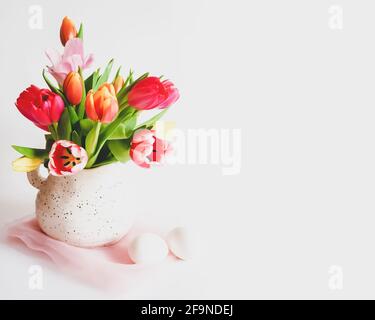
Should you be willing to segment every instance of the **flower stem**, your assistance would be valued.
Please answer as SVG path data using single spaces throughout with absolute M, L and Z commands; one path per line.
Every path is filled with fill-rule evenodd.
M 96 160 L 97 157 L 94 156 L 96 153 L 101 126 L 101 122 L 98 121 L 95 125 L 94 127 L 89 133 L 86 139 L 86 150 L 89 156 L 89 160 L 86 166 L 86 168 L 91 168 L 94 164 Z
M 57 127 L 58 129 L 58 124 L 56 123 L 51 124 L 49 127 L 48 127 L 53 139 L 56 141 L 57 141 L 59 140 L 58 133 Z
M 82 81 L 82 98 L 80 103 L 77 109 L 77 112 L 79 120 L 81 120 L 84 118 L 85 112 L 86 91 L 85 86 L 85 82 L 83 77 L 83 73 L 81 68 L 79 68 L 79 73 L 81 77 Z

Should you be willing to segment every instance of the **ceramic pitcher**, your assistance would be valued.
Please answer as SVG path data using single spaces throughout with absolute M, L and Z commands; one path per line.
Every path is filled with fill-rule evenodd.
M 48 236 L 75 246 L 84 247 L 93 247 L 107 245 L 117 242 L 129 231 L 133 221 L 133 213 L 126 211 L 124 188 L 124 168 L 119 163 L 94 169 L 84 170 L 75 175 L 59 177 L 50 175 L 46 178 L 42 177 L 39 169 L 27 174 L 30 184 L 39 190 L 36 200 L 36 217 L 41 228 Z

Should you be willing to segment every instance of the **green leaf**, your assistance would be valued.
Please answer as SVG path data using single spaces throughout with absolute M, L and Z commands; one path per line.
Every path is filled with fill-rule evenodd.
M 53 140 L 53 138 L 51 134 L 45 134 L 45 139 L 46 141 Z
M 54 141 L 55 141 L 59 140 L 58 133 L 58 129 L 57 131 L 58 125 L 57 123 L 54 123 L 49 126 L 48 127 L 50 133 Z
M 85 112 L 86 93 L 86 91 L 85 81 L 83 81 L 82 86 L 82 98 L 80 103 L 77 109 L 78 115 L 78 119 L 80 120 L 84 118 Z M 83 78 L 83 73 L 81 68 L 79 68 L 79 73 L 81 77 L 82 80 Z
M 124 87 L 128 86 L 132 81 L 133 77 L 133 72 L 130 68 L 129 73 L 129 74 L 127 78 L 124 83 Z
M 108 124 L 106 128 L 101 132 L 100 138 L 103 143 L 104 144 L 116 131 L 123 124 L 129 121 L 132 117 L 136 116 L 136 115 L 138 111 L 135 109 L 131 107 L 127 107 L 120 112 L 118 116 L 112 123 Z
M 80 26 L 77 36 L 79 39 L 83 40 L 83 25 L 81 22 Z
M 102 131 L 99 136 L 98 142 L 95 154 L 93 154 L 88 163 L 87 167 L 90 168 L 94 165 L 97 158 L 100 152 L 109 138 L 116 130 L 119 125 L 129 117 L 133 115 L 136 110 L 133 108 L 129 107 L 122 110 L 114 121 L 106 126 Z
M 130 72 L 129 75 L 129 85 L 132 85 L 134 82 L 134 72 Z
M 92 168 L 97 168 L 102 166 L 111 164 L 119 161 L 112 155 L 111 156 L 104 160 L 100 161 L 99 161 L 92 166 Z
M 67 108 L 69 113 L 71 125 L 74 126 L 79 120 L 78 116 L 76 112 L 75 108 L 70 105 Z
M 105 141 L 109 139 L 116 130 L 119 125 L 128 119 L 133 116 L 136 111 L 134 108 L 128 107 L 127 107 L 120 112 L 117 118 L 104 129 L 101 134 L 100 137 L 101 142 L 103 142 L 103 146 Z
M 87 134 L 91 131 L 95 124 L 95 122 L 89 119 L 82 119 L 84 120 L 80 120 L 80 127 L 83 135 L 87 136 Z
M 93 88 L 93 84 L 94 74 L 97 72 L 95 71 L 84 81 L 85 85 L 85 92 L 87 92 Z
M 46 134 L 45 136 L 46 144 L 46 148 L 44 148 L 48 151 L 50 151 L 55 141 L 52 135 L 53 134 Z
M 134 114 L 128 117 L 118 126 L 114 132 L 108 139 L 109 140 L 120 140 L 129 138 L 133 133 L 137 122 L 138 112 L 134 112 Z
M 103 84 L 107 82 L 113 66 L 114 60 L 115 59 L 111 59 L 107 65 L 103 73 L 99 78 L 97 81 L 94 85 L 94 91 L 95 91 Z
M 123 140 L 118 140 L 108 141 L 107 145 L 109 149 L 115 158 L 119 161 L 123 163 L 127 162 L 130 158 L 130 153 L 129 155 L 131 141 L 130 139 L 127 139 Z
M 85 85 L 85 91 L 86 93 L 90 91 L 92 88 L 93 90 L 100 76 L 100 68 L 99 68 L 96 70 L 84 81 Z
M 64 101 L 65 105 L 69 104 L 68 103 L 66 98 L 64 94 L 60 89 L 53 85 L 51 81 L 48 78 L 45 73 L 45 69 L 43 69 L 42 75 L 46 83 L 52 92 L 53 92 L 59 95 Z
M 81 146 L 82 146 L 82 142 L 81 138 L 77 132 L 78 131 L 73 131 L 71 136 L 72 138 L 72 142 L 73 142 L 78 145 Z
M 156 122 L 161 119 L 168 110 L 169 109 L 164 109 L 164 110 L 157 114 L 153 117 L 145 122 L 136 127 L 135 131 L 136 130 L 144 128 L 149 129 L 153 128 Z
M 114 82 L 119 75 L 120 75 L 121 67 L 122 66 L 120 66 L 117 71 L 115 75 L 114 80 Z
M 46 83 L 52 92 L 57 93 L 62 90 L 57 88 L 57 87 L 52 84 L 52 83 L 48 78 L 45 73 L 45 69 L 43 69 L 42 74 L 43 77 Z
M 94 74 L 93 83 L 93 87 L 92 89 L 96 90 L 93 88 L 95 88 L 99 78 L 100 78 L 100 68 L 98 68 Z
M 60 140 L 66 140 L 70 141 L 71 140 L 72 126 L 70 121 L 70 117 L 69 112 L 67 108 L 66 107 L 60 119 L 58 126 L 58 136 Z
M 97 148 L 98 141 L 100 132 L 101 123 L 99 122 L 97 122 L 88 134 L 86 138 L 85 147 L 86 150 L 88 154 L 88 155 L 90 159 L 92 155 L 94 155 Z M 89 163 L 87 167 L 90 168 L 93 163 L 91 163 L 91 166 Z
M 36 159 L 34 158 L 41 159 L 47 159 L 49 158 L 49 154 L 47 150 L 43 149 L 39 149 L 33 148 L 24 147 L 13 145 L 12 144 L 12 148 L 24 156 L 31 159 Z

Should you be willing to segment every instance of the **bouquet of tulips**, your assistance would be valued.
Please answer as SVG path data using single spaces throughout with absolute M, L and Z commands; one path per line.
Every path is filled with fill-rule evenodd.
M 98 69 L 85 79 L 82 72 L 93 63 L 93 55 L 85 56 L 83 49 L 83 28 L 81 23 L 78 31 L 70 19 L 65 16 L 60 29 L 60 37 L 64 50 L 63 54 L 50 50 L 45 52 L 52 65 L 47 67 L 48 73 L 57 81 L 54 84 L 43 69 L 43 76 L 48 88 L 41 89 L 33 84 L 20 94 L 15 104 L 19 111 L 38 127 L 46 132 L 45 136 L 46 144 L 44 149 L 39 149 L 16 146 L 12 147 L 23 156 L 12 163 L 15 171 L 28 172 L 36 170 L 43 162 L 52 175 L 58 176 L 74 174 L 84 169 L 95 168 L 117 162 L 127 162 L 130 158 L 141 167 L 148 168 L 154 163 L 161 163 L 167 154 L 171 152 L 171 145 L 166 141 L 157 137 L 153 128 L 169 107 L 179 99 L 179 92 L 171 81 L 152 76 L 147 73 L 135 79 L 132 70 L 125 78 L 121 76 L 121 66 L 117 71 L 114 77 L 110 79 L 113 63 L 112 59 L 102 72 Z M 143 123 L 137 124 L 140 112 L 156 108 L 163 109 L 160 113 Z

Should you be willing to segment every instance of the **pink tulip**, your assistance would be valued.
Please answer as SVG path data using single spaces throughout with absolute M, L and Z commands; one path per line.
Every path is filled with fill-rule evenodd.
M 49 156 L 49 169 L 51 174 L 55 176 L 66 176 L 73 175 L 81 171 L 85 168 L 88 161 L 88 157 L 87 153 L 84 149 L 77 145 L 72 142 L 64 140 L 59 141 L 55 142 L 51 149 Z
M 52 64 L 52 66 L 48 67 L 48 71 L 53 75 L 60 85 L 63 85 L 64 80 L 70 72 L 77 72 L 79 68 L 84 69 L 88 68 L 92 64 L 93 60 L 93 56 L 91 53 L 88 57 L 84 57 L 84 53 L 82 40 L 78 38 L 72 38 L 66 42 L 63 55 L 59 54 L 57 51 L 50 49 L 45 52 Z
M 58 122 L 64 109 L 64 102 L 60 96 L 54 93 L 48 89 L 40 89 L 32 84 L 31 86 L 21 93 L 16 102 L 16 106 L 21 113 L 28 119 L 32 121 L 35 125 L 44 130 L 48 132 L 48 127 L 54 123 Z
M 148 110 L 156 108 L 160 108 L 161 109 L 169 107 L 179 99 L 179 93 L 177 88 L 175 88 L 174 84 L 168 80 L 161 82 L 159 78 L 155 77 L 149 77 L 140 81 L 133 87 L 129 93 L 128 97 L 128 101 L 129 105 L 139 110 Z
M 150 168 L 152 164 L 163 163 L 166 157 L 166 156 L 170 155 L 173 149 L 170 143 L 166 141 L 156 137 L 154 130 L 143 129 L 135 133 L 132 140 L 130 154 L 131 159 L 138 165 L 145 168 Z

